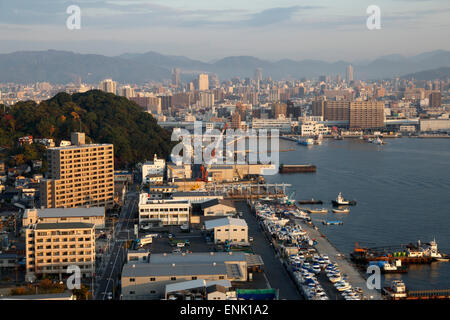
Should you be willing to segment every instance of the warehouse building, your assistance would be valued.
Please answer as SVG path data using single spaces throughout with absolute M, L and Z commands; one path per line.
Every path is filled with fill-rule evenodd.
M 218 244 L 223 243 L 244 245 L 248 244 L 248 228 L 247 224 L 244 219 L 240 219 L 227 217 L 225 218 L 210 220 L 205 222 L 205 229 L 212 232 L 213 234 L 214 243 Z

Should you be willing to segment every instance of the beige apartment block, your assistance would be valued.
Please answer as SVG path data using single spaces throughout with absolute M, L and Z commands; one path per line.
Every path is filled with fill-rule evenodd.
M 350 128 L 367 129 L 371 129 L 380 128 L 384 127 L 384 101 L 352 101 L 350 104 Z
M 28 226 L 26 230 L 26 280 L 38 274 L 65 274 L 68 266 L 75 265 L 79 267 L 83 277 L 92 275 L 95 271 L 95 230 L 93 224 L 75 222 L 73 223 L 39 223 Z
M 60 208 L 91 207 L 89 206 L 112 208 L 114 201 L 114 152 L 112 144 L 84 144 L 84 133 L 74 133 L 72 136 L 72 145 L 63 147 L 51 148 L 47 149 L 48 170 L 47 179 L 42 179 L 40 187 L 41 206 L 48 208 Z

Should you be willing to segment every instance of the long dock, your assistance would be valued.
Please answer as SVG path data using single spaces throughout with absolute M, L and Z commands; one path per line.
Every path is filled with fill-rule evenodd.
M 309 237 L 317 242 L 316 248 L 320 254 L 324 254 L 328 255 L 331 261 L 335 261 L 339 266 L 343 274 L 347 275 L 348 281 L 353 287 L 360 287 L 362 290 L 364 295 L 367 299 L 374 300 L 384 300 L 380 292 L 374 289 L 368 289 L 366 284 L 366 280 L 357 270 L 346 257 L 342 255 L 326 238 L 322 237 L 322 234 L 311 225 L 307 223 L 302 222 L 298 219 L 295 219 L 296 223 L 301 225 L 303 229 L 309 233 Z

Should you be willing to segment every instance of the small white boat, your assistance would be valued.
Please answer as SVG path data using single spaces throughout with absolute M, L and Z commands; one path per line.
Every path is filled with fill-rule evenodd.
M 311 213 L 328 213 L 328 209 L 324 208 L 320 208 L 322 209 L 308 209 L 308 212 Z
M 332 209 L 332 212 L 335 213 L 349 213 L 350 211 L 350 209 L 349 208 L 346 208 L 342 209 Z

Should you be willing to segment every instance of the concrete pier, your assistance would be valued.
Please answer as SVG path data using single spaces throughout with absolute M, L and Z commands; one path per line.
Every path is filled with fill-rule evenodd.
M 334 262 L 338 264 L 342 274 L 347 275 L 348 281 L 354 288 L 359 287 L 361 288 L 366 299 L 371 300 L 383 300 L 381 293 L 379 291 L 372 289 L 368 289 L 366 284 L 366 280 L 351 263 L 348 259 L 337 250 L 326 238 L 322 237 L 320 231 L 314 229 L 314 227 L 298 219 L 295 219 L 296 224 L 299 224 L 304 230 L 308 232 L 310 238 L 317 241 L 317 245 L 314 246 L 320 254 L 324 255 L 328 255 L 329 259 Z

